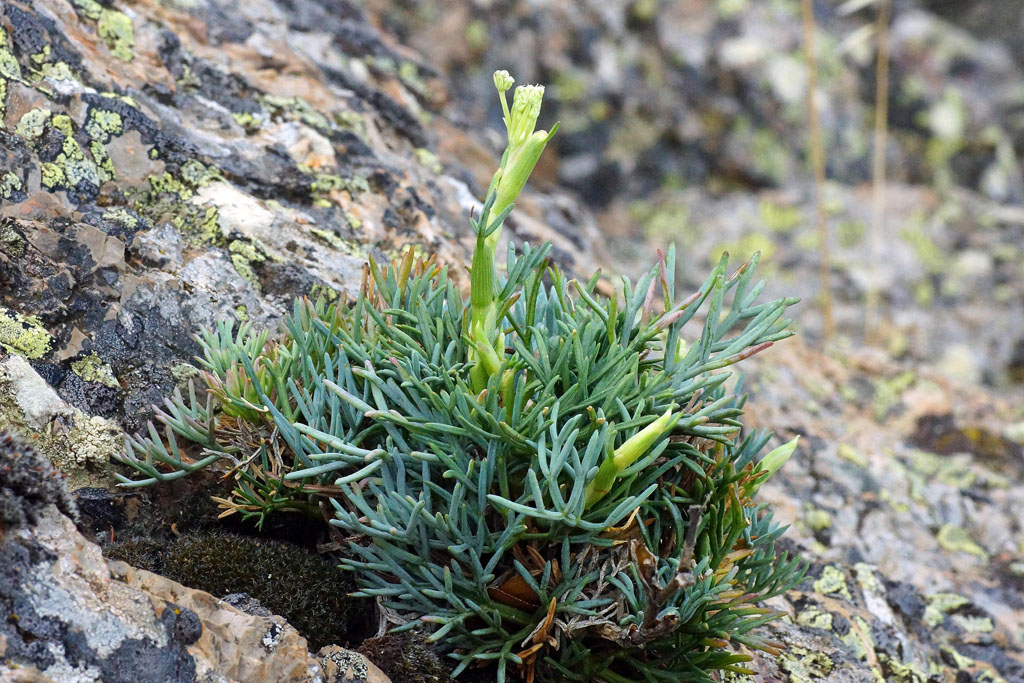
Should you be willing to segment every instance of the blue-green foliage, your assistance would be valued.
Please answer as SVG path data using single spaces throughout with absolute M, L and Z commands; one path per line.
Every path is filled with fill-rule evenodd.
M 776 554 L 774 544 L 782 530 L 752 497 L 763 476 L 754 469 L 769 435 L 741 431 L 742 399 L 726 391 L 724 369 L 791 333 L 783 314 L 793 300 L 756 303 L 764 283 L 753 280 L 756 258 L 729 274 L 725 255 L 695 295 L 673 301 L 674 254 L 614 297 L 598 294 L 598 277 L 577 284 L 545 261 L 548 246 L 508 251 L 506 274 L 496 283 L 499 371 L 488 375 L 483 391 L 473 391 L 469 301 L 434 260 L 407 257 L 382 269 L 370 263 L 358 299 L 334 305 L 299 300 L 279 339 L 227 324 L 201 335 L 206 396 L 177 394 L 156 417 L 166 429 L 131 439 L 123 461 L 143 475 L 127 486 L 164 481 L 210 465 L 231 472 L 237 487 L 221 506 L 260 521 L 270 513 L 329 505 L 333 524 L 350 542 L 343 566 L 357 573 L 362 595 L 375 596 L 402 629 L 428 625 L 436 642 L 456 661 L 456 675 L 477 662 L 497 662 L 500 681 L 510 666 L 548 681 L 706 681 L 715 669 L 741 670 L 748 656 L 735 652 L 734 645 L 774 650 L 752 630 L 777 615 L 755 604 L 782 591 L 800 577 L 798 562 Z M 672 429 L 617 476 L 607 495 L 587 505 L 587 486 L 613 451 L 669 409 L 683 413 Z M 683 345 L 683 328 L 694 332 Z

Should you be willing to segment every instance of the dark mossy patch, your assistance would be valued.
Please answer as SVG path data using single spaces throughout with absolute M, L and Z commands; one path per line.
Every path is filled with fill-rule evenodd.
M 426 635 L 417 632 L 389 633 L 383 636 L 367 639 L 357 650 L 375 664 L 394 681 L 401 681 L 405 683 L 446 683 L 451 680 L 449 668 L 445 664 L 427 640 Z
M 355 586 L 352 576 L 338 568 L 336 561 L 294 544 L 278 540 L 238 535 L 222 531 L 203 531 L 181 537 L 166 545 L 150 539 L 133 539 L 109 545 L 104 551 L 106 556 L 155 572 L 180 583 L 221 597 L 231 594 L 246 593 L 272 612 L 282 616 L 306 638 L 312 651 L 331 644 L 349 645 L 366 636 L 373 610 L 367 601 L 349 597 Z

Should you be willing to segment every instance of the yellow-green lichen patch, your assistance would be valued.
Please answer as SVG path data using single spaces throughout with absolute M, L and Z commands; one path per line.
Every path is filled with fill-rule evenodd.
M 93 353 L 85 357 L 71 363 L 71 368 L 73 372 L 86 382 L 95 382 L 116 389 L 121 388 L 114 375 L 110 366 L 102 361 L 95 353 Z
M 812 605 L 796 615 L 796 621 L 798 625 L 829 631 L 831 631 L 833 624 L 833 616 L 830 612 L 823 610 L 816 606 Z
M 314 302 L 322 300 L 328 303 L 336 301 L 340 298 L 339 292 L 330 286 L 323 283 L 316 283 L 311 288 L 309 292 L 309 298 Z
M 348 251 L 350 248 L 345 241 L 337 234 L 330 230 L 313 228 L 309 231 L 320 240 L 336 249 L 343 251 Z
M 834 663 L 828 655 L 823 652 L 809 650 L 799 646 L 792 646 L 780 655 L 779 667 L 790 675 L 789 679 L 790 683 L 809 683 L 810 681 L 826 679 L 831 673 L 834 667 Z
M 435 153 L 425 148 L 416 148 L 415 153 L 416 161 L 436 174 L 440 174 L 443 170 L 443 166 Z
M 960 552 L 973 555 L 983 560 L 988 560 L 988 553 L 977 543 L 973 540 L 966 530 L 952 524 L 946 524 L 941 527 L 937 533 L 936 538 L 940 546 L 945 549 L 952 552 Z
M 826 510 L 815 508 L 810 508 L 805 512 L 804 521 L 808 528 L 814 531 L 822 531 L 831 527 L 832 523 L 831 516 Z
M 942 646 L 941 651 L 945 657 L 949 660 L 956 669 L 963 671 L 970 669 L 974 664 L 974 660 L 966 656 L 962 655 L 954 648 L 950 646 Z
M 312 107 L 307 101 L 300 97 L 289 97 L 273 95 L 266 95 L 259 98 L 259 102 L 269 111 L 274 118 L 291 114 L 311 127 L 329 132 L 332 128 L 331 123 L 323 114 Z
M 234 311 L 236 319 L 240 322 L 247 322 L 250 318 L 246 305 L 239 305 L 235 307 Z
M 8 49 L 7 44 L 6 33 L 2 27 L 0 27 L 0 130 L 5 128 L 3 120 L 6 110 L 7 86 L 9 80 L 21 81 L 21 75 L 20 66 L 14 54 Z
M 868 458 L 862 453 L 849 444 L 840 444 L 838 448 L 838 455 L 842 458 L 860 467 L 867 467 L 869 463 Z
M 762 200 L 759 205 L 759 212 L 762 223 L 769 230 L 782 233 L 790 233 L 802 223 L 804 219 L 802 211 L 798 208 Z
M 879 661 L 888 677 L 884 680 L 896 683 L 926 683 L 928 679 L 928 675 L 924 672 L 910 663 L 905 663 L 881 651 L 878 655 Z
M 22 190 L 23 186 L 21 178 L 13 172 L 6 172 L 0 176 L 0 198 L 6 199 L 10 199 L 14 193 Z
M 814 590 L 822 594 L 837 594 L 849 601 L 853 599 L 848 587 L 845 575 L 842 570 L 833 565 L 824 567 L 821 575 L 813 584 Z
M 850 649 L 854 656 L 860 660 L 864 660 L 868 659 L 868 653 L 874 651 L 874 644 L 871 635 L 870 627 L 864 619 L 858 615 L 854 615 L 851 621 L 851 627 L 847 633 L 840 638 Z
M 195 160 L 190 160 L 181 167 L 181 178 L 194 189 L 204 187 L 215 181 L 223 179 L 218 169 Z
M 65 179 L 65 184 L 70 187 L 76 187 L 82 183 L 88 183 L 98 187 L 100 183 L 98 171 L 92 160 L 86 157 L 77 141 L 74 138 L 71 118 L 64 114 L 59 114 L 52 117 L 51 124 L 64 135 L 61 152 L 54 163 L 61 168 Z
M 133 230 L 137 228 L 139 223 L 138 219 L 122 207 L 113 207 L 105 210 L 102 214 L 103 219 L 113 221 L 126 228 Z
M 238 125 L 245 129 L 246 133 L 253 133 L 259 130 L 266 121 L 266 117 L 263 113 L 240 112 L 232 113 L 232 117 Z
M 90 417 L 76 410 L 74 426 L 63 440 L 55 441 L 47 453 L 55 465 L 69 476 L 69 486 L 84 485 L 96 485 L 96 477 L 89 472 L 99 472 L 105 475 L 109 470 L 110 457 L 120 451 L 123 445 L 123 438 L 121 433 L 113 423 L 99 416 Z
M 123 121 L 121 115 L 116 112 L 97 108 L 93 108 L 90 112 L 88 119 L 84 127 L 87 134 L 92 138 L 105 143 L 113 136 L 122 134 L 123 128 Z
M 42 326 L 40 321 L 33 316 L 25 316 L 0 306 L 0 346 L 9 352 L 16 353 L 28 359 L 36 359 L 42 357 L 50 350 L 52 343 L 52 337 Z
M 12 80 L 21 80 L 21 74 L 20 66 L 16 58 L 8 47 L 6 31 L 0 26 L 0 77 Z
M 926 626 L 933 628 L 942 623 L 945 614 L 949 613 L 969 604 L 970 600 L 964 596 L 952 593 L 936 593 L 927 597 L 928 601 L 923 617 L 923 620 Z
M 25 250 L 25 239 L 9 224 L 4 223 L 0 225 L 0 244 L 8 255 L 16 258 L 22 256 Z M 0 188 L 2 188 L 2 178 L 0 178 Z M 2 191 L 0 191 L 0 196 L 4 196 Z M 20 179 L 18 179 L 19 187 L 20 189 Z
M 310 188 L 315 201 L 325 202 L 329 205 L 328 196 L 331 192 L 341 190 L 346 191 L 352 196 L 370 191 L 369 185 L 366 179 L 357 175 L 346 178 L 337 175 L 322 173 L 315 175 L 315 180 L 311 183 Z
M 184 383 L 193 378 L 198 376 L 200 371 L 191 364 L 184 362 L 173 365 L 170 369 L 170 374 L 176 383 Z
M 910 371 L 906 371 L 894 377 L 878 381 L 875 387 L 875 395 L 872 407 L 874 418 L 880 422 L 886 418 L 890 410 L 900 403 L 902 393 L 913 385 L 916 380 L 914 373 Z
M 259 280 L 253 268 L 253 264 L 264 261 L 266 257 L 254 244 L 243 240 L 235 240 L 228 245 L 232 263 L 237 273 L 252 284 L 258 290 L 260 286 Z
M 15 127 L 15 134 L 27 142 L 31 142 L 42 136 L 46 125 L 51 117 L 52 113 L 49 109 L 41 108 L 37 108 L 24 113 L 20 118 Z
M 868 593 L 881 593 L 881 587 L 872 568 L 867 563 L 859 562 L 854 565 L 854 570 L 856 574 L 856 579 L 858 584 L 862 590 Z
M 131 19 L 121 11 L 108 9 L 103 9 L 97 21 L 97 31 L 100 37 L 106 44 L 114 56 L 123 61 L 128 62 L 133 59 L 133 50 L 135 46 L 134 28 Z
M 994 624 L 991 618 L 986 617 L 963 615 L 953 615 L 951 618 L 954 624 L 967 633 L 991 633 L 994 629 Z
M 82 16 L 88 19 L 95 21 L 99 19 L 104 9 L 96 0 L 72 0 L 72 3 Z

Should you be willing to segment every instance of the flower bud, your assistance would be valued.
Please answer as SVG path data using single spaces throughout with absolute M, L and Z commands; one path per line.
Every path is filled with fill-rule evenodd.
M 799 435 L 792 440 L 774 449 L 762 458 L 755 468 L 754 474 L 764 473 L 749 490 L 748 495 L 753 495 L 763 483 L 767 481 L 776 471 L 778 471 L 793 454 L 798 444 Z
M 620 473 L 649 451 L 652 446 L 665 434 L 673 428 L 682 416 L 682 412 L 673 415 L 672 406 L 661 416 L 631 437 L 602 462 L 595 477 L 586 488 L 585 506 L 589 507 L 601 499 L 609 492 Z
M 509 146 L 513 149 L 525 142 L 534 132 L 541 107 L 545 86 L 535 85 L 518 86 L 515 91 L 510 121 L 507 122 Z
M 511 88 L 515 81 L 508 71 L 504 70 L 496 70 L 493 75 L 494 84 L 499 93 L 503 94 L 509 89 Z

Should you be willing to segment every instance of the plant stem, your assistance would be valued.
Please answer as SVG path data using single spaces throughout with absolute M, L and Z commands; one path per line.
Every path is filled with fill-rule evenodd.
M 814 40 L 814 13 L 812 0 L 802 0 L 803 30 L 804 49 L 807 67 L 807 104 L 809 131 L 809 151 L 814 180 L 814 207 L 819 247 L 819 275 L 821 283 L 821 304 L 823 320 L 823 335 L 826 342 L 834 336 L 835 328 L 830 280 L 831 261 L 828 240 L 828 231 L 824 215 L 823 198 L 826 171 L 823 138 L 816 100 L 817 86 L 817 61 Z
M 885 226 L 886 194 L 885 190 L 886 174 L 886 160 L 885 156 L 887 133 L 889 78 L 889 40 L 890 0 L 879 0 L 876 21 L 877 51 L 872 190 L 872 220 L 870 241 L 872 268 L 876 270 L 881 260 Z M 876 331 L 880 292 L 876 286 L 880 279 L 877 275 L 871 278 L 871 284 L 865 303 L 865 338 L 870 339 Z

